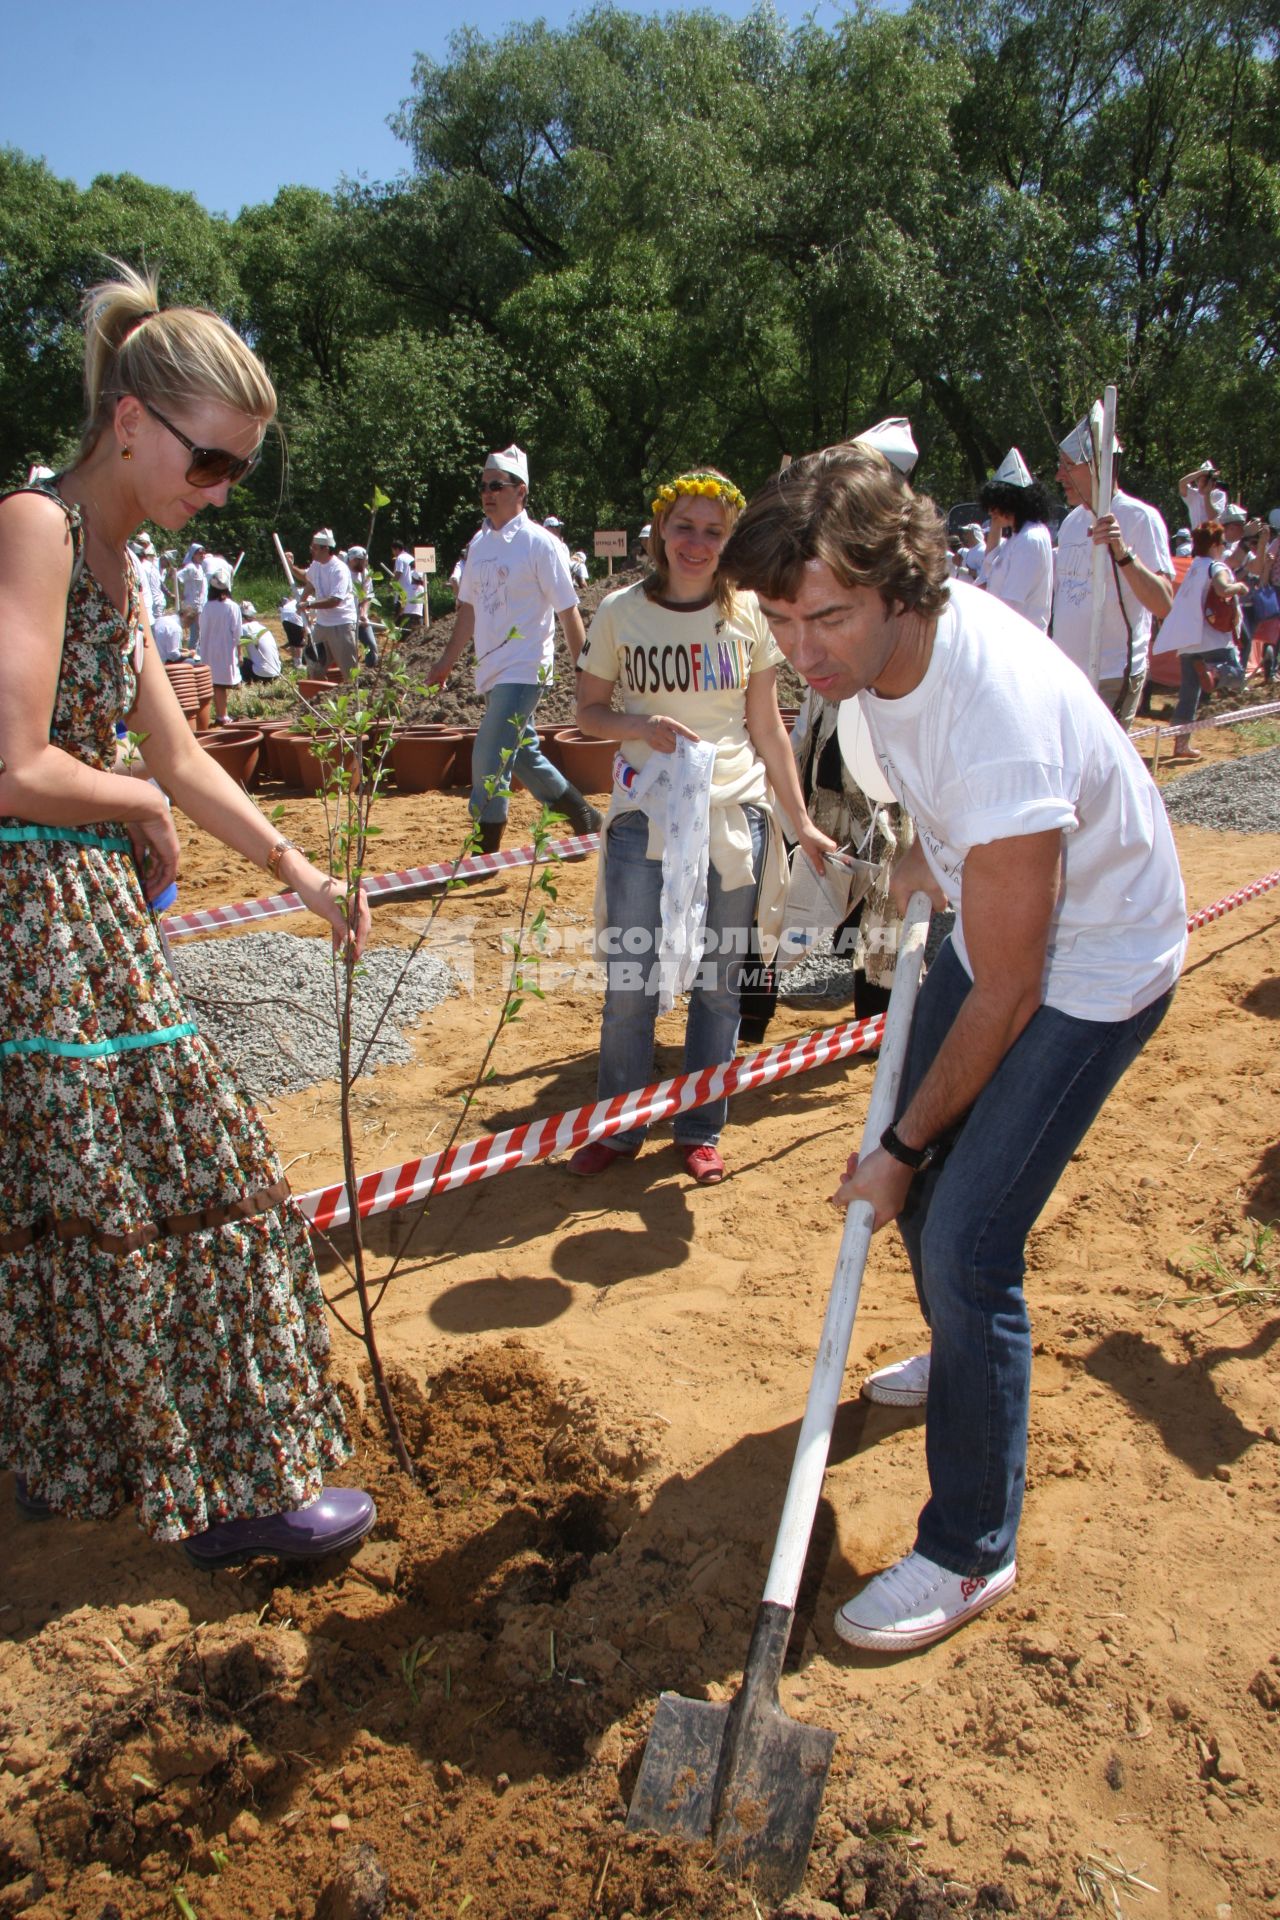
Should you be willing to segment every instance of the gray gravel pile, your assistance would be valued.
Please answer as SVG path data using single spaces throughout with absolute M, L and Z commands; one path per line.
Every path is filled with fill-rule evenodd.
M 1169 818 L 1176 823 L 1243 833 L 1280 833 L 1280 748 L 1272 748 L 1231 761 L 1213 764 L 1183 775 L 1162 790 Z
M 823 935 L 795 964 L 780 975 L 779 999 L 785 1001 L 829 999 L 834 1002 L 852 1000 L 853 980 L 849 959 L 834 952 L 831 935 Z M 954 913 L 935 911 L 931 917 L 926 948 L 926 966 L 932 962 L 954 922 Z
M 326 938 L 302 938 L 281 931 L 262 931 L 208 942 L 172 943 L 173 969 L 203 1034 L 214 1041 L 246 1092 L 259 1099 L 296 1091 L 338 1075 L 338 1037 L 330 944 Z M 357 1060 L 389 993 L 395 988 L 395 1000 L 370 1055 L 368 1066 L 407 1062 L 413 1057 L 403 1030 L 458 989 L 457 975 L 445 961 L 424 950 L 416 956 L 399 987 L 395 986 L 406 956 L 397 948 L 367 952 L 356 986 L 353 1013 Z

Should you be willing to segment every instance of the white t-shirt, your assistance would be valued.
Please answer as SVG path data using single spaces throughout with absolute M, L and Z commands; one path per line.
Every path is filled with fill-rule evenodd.
M 313 561 L 306 570 L 306 576 L 318 600 L 339 596 L 339 605 L 316 610 L 313 617 L 316 625 L 355 625 L 356 611 L 350 571 L 345 563 L 335 556 L 324 562 Z
M 152 631 L 158 655 L 163 663 L 177 662 L 182 656 L 183 631 L 180 620 L 176 614 L 162 612 L 153 622 Z
M 1176 851 L 1160 795 L 1132 745 L 1077 668 L 991 596 L 956 582 L 938 624 L 930 663 L 920 686 L 898 700 L 858 695 L 885 776 L 916 823 L 927 862 L 956 911 L 955 952 L 971 974 L 964 935 L 963 866 L 970 847 L 1058 828 L 1063 832 L 1063 882 L 1051 929 L 1044 986 L 1044 1002 L 1065 1014 L 1091 1021 L 1124 1021 L 1160 996 L 1178 977 L 1186 947 L 1186 905 Z
M 1089 537 L 1095 516 L 1084 507 L 1075 507 L 1059 528 L 1053 613 L 1053 640 L 1087 676 L 1089 667 L 1094 542 Z M 1136 681 L 1146 669 L 1152 615 L 1138 601 L 1121 568 L 1114 568 L 1108 558 L 1104 566 L 1104 608 L 1099 669 L 1101 681 L 1120 679 L 1125 674 L 1128 644 L 1126 616 L 1132 633 L 1132 676 Z M 1174 573 L 1166 524 L 1156 508 L 1116 490 L 1111 507 L 1127 545 L 1150 570 L 1173 579 Z M 1116 587 L 1117 572 L 1123 585 L 1123 603 Z
M 242 641 L 248 642 L 247 653 L 248 662 L 257 676 L 261 678 L 276 678 L 282 670 L 279 649 L 271 632 L 259 622 L 252 621 L 245 624 L 242 634 Z
M 543 670 L 550 676 L 554 658 L 555 614 L 577 606 L 577 596 L 568 570 L 568 553 L 563 544 L 523 510 L 499 530 L 486 521 L 469 545 L 457 598 L 473 606 L 475 614 L 476 688 L 481 694 L 498 684 L 536 685 Z
M 183 566 L 178 575 L 182 608 L 189 610 L 198 610 L 204 606 L 208 593 L 207 577 L 198 562 L 192 562 Z
M 981 585 L 1043 632 L 1047 632 L 1052 608 L 1054 563 L 1052 539 L 1048 527 L 1042 522 L 1034 521 L 1026 524 L 988 552 L 979 580 Z

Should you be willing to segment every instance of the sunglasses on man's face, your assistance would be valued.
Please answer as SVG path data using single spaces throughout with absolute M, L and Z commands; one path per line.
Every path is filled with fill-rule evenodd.
M 506 480 L 483 479 L 479 484 L 479 490 L 483 493 L 500 491 L 510 487 L 515 487 L 519 482 Z
M 236 484 L 255 468 L 261 456 L 261 446 L 245 459 L 222 449 L 199 447 L 152 405 L 144 400 L 144 408 L 185 447 L 192 457 L 185 476 L 189 483 L 203 489 L 211 489 L 226 481 Z

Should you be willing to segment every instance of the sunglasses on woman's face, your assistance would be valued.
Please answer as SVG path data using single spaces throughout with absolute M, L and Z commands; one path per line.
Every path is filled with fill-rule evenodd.
M 261 456 L 261 446 L 245 459 L 222 449 L 199 447 L 152 405 L 144 400 L 143 404 L 147 412 L 164 426 L 192 455 L 185 477 L 189 483 L 203 489 L 211 489 L 226 481 L 236 484 L 255 468 Z

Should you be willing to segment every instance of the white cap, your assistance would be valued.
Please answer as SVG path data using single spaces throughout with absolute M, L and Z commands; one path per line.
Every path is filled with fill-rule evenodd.
M 332 530 L 328 528 L 321 528 L 312 535 L 312 544 L 320 544 L 326 546 L 333 552 L 337 546 Z
M 529 473 L 527 457 L 524 451 L 513 442 L 508 448 L 491 452 L 486 459 L 484 472 L 496 471 L 508 474 L 527 486 L 529 481 Z
M 1213 518 L 1220 518 L 1228 505 L 1228 496 L 1224 489 L 1216 488 L 1211 490 L 1209 497 L 1209 504 Z
M 355 545 L 348 548 L 346 554 L 347 561 L 358 560 L 362 561 L 368 558 L 367 550 L 361 546 Z
M 855 444 L 869 445 L 879 450 L 897 470 L 907 476 L 911 473 L 918 459 L 918 452 L 909 420 L 904 417 L 892 417 L 882 421 L 855 437 Z
M 144 532 L 137 538 L 137 547 L 139 552 L 144 555 L 150 555 L 155 553 L 154 544 L 150 535 Z
M 1220 517 L 1223 522 L 1237 522 L 1243 525 L 1248 521 L 1248 515 L 1245 508 L 1237 503 L 1231 503 L 1221 512 Z
M 994 482 L 1021 488 L 1030 487 L 1033 483 L 1033 477 L 1018 448 L 1014 447 L 1009 450 L 1004 459 L 992 476 Z
M 652 531 L 652 527 L 651 523 L 646 523 L 640 528 L 638 538 L 644 540 L 649 538 Z
M 1076 464 L 1093 464 L 1093 442 L 1090 415 L 1086 414 L 1075 426 L 1059 445 L 1059 450 L 1069 462 Z M 1113 453 L 1123 452 L 1123 446 L 1113 432 Z
M 256 617 L 256 608 L 250 600 L 246 599 L 240 603 L 241 612 L 244 617 Z

